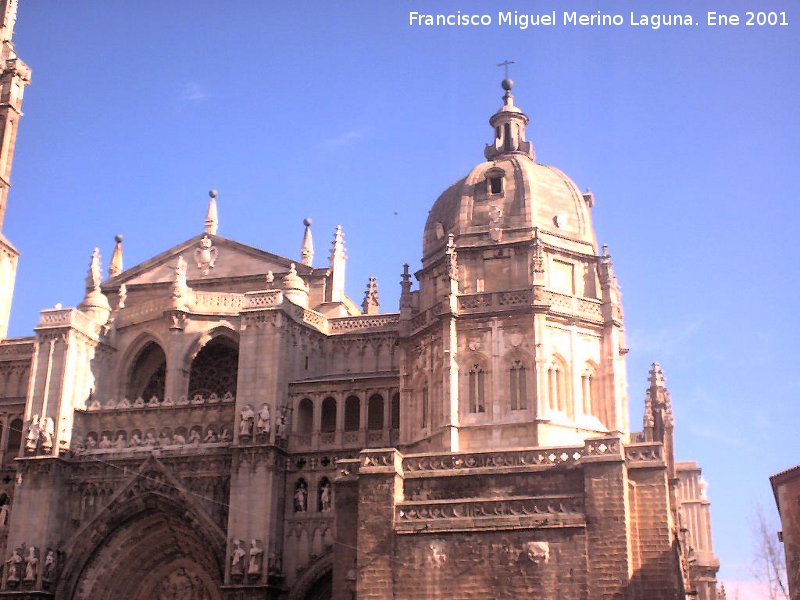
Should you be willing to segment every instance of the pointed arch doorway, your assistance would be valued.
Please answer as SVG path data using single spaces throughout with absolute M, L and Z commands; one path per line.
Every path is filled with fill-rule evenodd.
M 177 482 L 163 472 L 144 470 L 109 503 L 106 511 L 80 531 L 69 543 L 70 551 L 55 596 L 63 599 L 124 600 L 223 600 L 220 593 L 225 553 L 225 543 L 223 531 L 187 497 Z

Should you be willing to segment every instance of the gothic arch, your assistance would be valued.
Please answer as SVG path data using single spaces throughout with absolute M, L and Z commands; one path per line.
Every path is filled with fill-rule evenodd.
M 460 380 L 459 393 L 461 409 L 463 414 L 480 415 L 492 414 L 490 405 L 491 399 L 491 362 L 487 356 L 479 352 L 472 352 L 463 359 L 459 366 Z
M 329 551 L 323 555 L 308 567 L 292 587 L 287 600 L 325 600 L 332 597 L 332 587 L 327 595 L 325 594 L 326 590 L 327 582 L 332 582 L 333 564 L 333 552 Z
M 504 355 L 502 363 L 502 385 L 508 392 L 506 405 L 503 409 L 514 411 L 531 409 L 535 407 L 534 397 L 535 363 L 531 354 L 515 348 L 510 350 Z
M 154 333 L 148 331 L 140 334 L 130 343 L 119 361 L 116 379 L 117 385 L 116 389 L 120 399 L 126 396 L 132 403 L 139 393 L 133 390 L 137 387 L 136 376 L 137 362 L 150 348 L 158 348 L 164 356 L 164 373 L 169 366 L 167 364 L 166 345 L 162 339 Z M 163 401 L 163 391 L 159 398 Z
M 191 345 L 184 361 L 185 371 L 188 375 L 188 396 L 192 397 L 197 394 L 208 396 L 213 393 L 220 397 L 229 392 L 235 396 L 237 391 L 238 366 L 239 354 L 239 335 L 227 326 L 219 326 L 203 334 Z
M 574 407 L 572 403 L 571 387 L 571 378 L 567 361 L 560 355 L 554 352 L 547 366 L 547 379 L 548 399 L 550 410 L 560 412 L 570 418 L 574 418 Z
M 217 338 L 224 337 L 238 348 L 240 341 L 240 337 L 231 324 L 223 320 L 222 324 L 215 327 L 203 333 L 190 343 L 185 354 L 181 365 L 186 369 L 190 369 L 191 364 L 201 350 L 209 343 Z
M 56 598 L 106 600 L 122 598 L 129 600 L 150 600 L 158 597 L 157 591 L 167 584 L 202 590 L 210 600 L 221 600 L 219 589 L 223 581 L 225 546 L 224 533 L 186 494 L 179 483 L 159 468 L 161 464 L 151 458 L 95 519 L 79 531 L 64 545 L 70 550 L 55 594 Z

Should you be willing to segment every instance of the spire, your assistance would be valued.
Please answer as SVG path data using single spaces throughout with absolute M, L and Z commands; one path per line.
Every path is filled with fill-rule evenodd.
M 331 291 L 330 302 L 342 302 L 345 298 L 345 278 L 346 258 L 344 240 L 344 235 L 341 226 L 337 225 L 335 232 L 330 255 L 330 275 L 331 279 L 330 288 Z
M 204 229 L 205 233 L 214 235 L 217 233 L 218 225 L 218 217 L 216 201 L 218 193 L 216 189 L 209 190 L 209 202 L 206 216 Z
M 378 291 L 377 279 L 374 277 L 370 277 L 367 286 L 363 302 L 362 303 L 362 307 L 364 314 L 371 315 L 379 314 L 379 304 L 380 306 Z
M 307 266 L 311 266 L 313 262 L 314 251 L 311 230 L 312 221 L 311 218 L 305 218 L 303 222 L 305 227 L 301 249 L 301 263 Z
M 400 307 L 401 311 L 404 309 L 410 309 L 412 304 L 411 297 L 411 292 L 412 284 L 409 266 L 406 262 L 403 266 L 403 271 L 400 286 L 401 284 Z
M 123 235 L 119 234 L 115 236 L 115 245 L 109 265 L 108 272 L 109 278 L 113 278 L 123 271 L 123 249 L 122 245 L 123 239 Z
M 530 273 L 532 285 L 537 286 L 545 285 L 545 257 L 542 243 L 538 235 L 538 227 L 534 229 L 534 237 L 531 250 Z
M 85 294 L 84 298 L 78 308 L 89 316 L 92 320 L 101 325 L 103 325 L 107 323 L 111 310 L 108 300 L 101 290 L 101 275 L 100 256 L 99 249 L 95 248 L 92 254 L 86 279 Z
M 646 394 L 644 420 L 644 428 L 646 436 L 649 441 L 659 441 L 664 442 L 667 431 L 672 429 L 674 421 L 670 394 L 666 386 L 663 371 L 659 363 L 654 362 L 650 368 L 648 380 L 649 386 Z
M 11 42 L 13 35 L 17 15 L 18 5 L 18 0 L 0 0 L 0 42 Z M 7 58 L 5 55 L 3 58 Z
M 0 232 L 2 228 L 7 202 L 7 197 L 10 186 L 10 178 L 19 119 L 22 115 L 22 104 L 24 89 L 30 82 L 31 70 L 23 61 L 18 58 L 12 41 L 17 12 L 18 0 L 0 0 L 0 97 L 3 101 L 0 105 L 0 131 L 5 132 L 0 142 Z
M 501 87 L 506 91 L 502 98 L 503 106 L 491 117 L 489 121 L 495 132 L 495 138 L 493 142 L 485 146 L 484 155 L 489 161 L 502 155 L 514 153 L 523 154 L 533 159 L 535 155 L 532 143 L 526 140 L 526 129 L 529 119 L 514 103 L 514 98 L 511 93 L 514 83 L 510 78 L 506 77 L 501 83 Z

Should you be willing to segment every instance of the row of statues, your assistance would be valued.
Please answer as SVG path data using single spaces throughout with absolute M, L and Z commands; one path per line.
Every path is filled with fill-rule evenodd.
M 246 549 L 246 542 L 240 539 L 234 539 L 231 554 L 231 567 L 230 572 L 232 577 L 237 578 L 242 578 L 245 574 L 249 576 L 257 576 L 261 575 L 262 565 L 263 549 L 261 540 L 251 539 L 249 549 Z
M 300 478 L 295 485 L 294 498 L 294 512 L 299 513 L 303 513 L 308 512 L 308 485 L 305 480 Z M 332 508 L 332 489 L 330 481 L 326 478 L 323 478 L 320 483 L 318 491 L 318 497 L 317 508 L 319 512 L 329 512 Z
M 86 408 L 91 411 L 136 408 L 151 408 L 211 404 L 216 404 L 222 402 L 229 403 L 235 401 L 235 398 L 231 392 L 227 392 L 221 397 L 214 393 L 207 396 L 196 394 L 190 398 L 184 394 L 174 401 L 169 395 L 162 401 L 156 395 L 151 396 L 149 400 L 145 400 L 141 395 L 131 402 L 125 397 L 118 401 L 110 399 L 103 404 L 97 399 L 91 400 Z
M 21 582 L 29 583 L 36 582 L 40 566 L 40 555 L 39 550 L 36 546 L 23 547 L 15 548 L 6 562 L 7 572 L 6 582 L 13 588 Z M 55 579 L 56 569 L 56 551 L 48 547 L 41 567 L 42 571 L 42 583 L 50 583 Z
M 271 433 L 272 425 L 271 412 L 269 404 L 263 403 L 257 413 L 249 403 L 240 411 L 239 430 L 239 436 L 249 438 L 253 436 L 263 437 L 268 439 Z M 287 434 L 288 421 L 285 408 L 278 417 L 275 426 L 275 433 L 276 439 L 285 439 Z
M 25 436 L 25 452 L 27 455 L 44 454 L 50 454 L 52 451 L 55 432 L 55 428 L 53 419 L 49 417 L 40 417 L 37 413 L 28 424 Z
M 179 431 L 174 433 L 163 431 L 156 436 L 155 432 L 151 430 L 142 435 L 136 431 L 128 439 L 126 434 L 122 432 L 118 433 L 113 442 L 108 434 L 101 434 L 99 441 L 96 434 L 92 433 L 87 435 L 84 442 L 76 444 L 76 451 L 89 451 L 99 449 L 116 449 L 120 450 L 128 448 L 145 447 L 158 447 L 188 445 L 198 445 L 202 443 L 229 443 L 233 440 L 230 431 L 224 427 L 218 434 L 214 428 L 208 428 L 204 435 L 199 427 L 194 427 L 185 433 Z

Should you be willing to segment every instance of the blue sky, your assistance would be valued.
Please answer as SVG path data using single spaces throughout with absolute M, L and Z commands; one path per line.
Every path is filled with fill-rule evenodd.
M 317 266 L 325 261 L 335 225 L 343 225 L 348 249 L 348 294 L 360 302 L 369 276 L 378 276 L 383 311 L 396 311 L 403 262 L 419 268 L 423 221 L 438 194 L 482 160 L 482 146 L 492 138 L 487 120 L 500 104 L 500 61 L 512 58 L 516 100 L 533 120 L 528 131 L 540 161 L 557 166 L 595 194 L 594 220 L 600 242 L 609 244 L 622 286 L 630 346 L 629 373 L 632 421 L 638 428 L 649 363 L 658 359 L 665 369 L 676 410 L 678 458 L 699 460 L 709 481 L 715 543 L 725 581 L 750 579 L 750 516 L 757 502 L 773 510 L 768 476 L 800 462 L 794 407 L 800 394 L 796 363 L 798 271 L 794 249 L 799 209 L 793 195 L 800 156 L 799 10 L 795 2 L 757 2 L 759 10 L 786 11 L 788 27 L 578 28 L 561 26 L 523 30 L 505 27 L 411 28 L 408 11 L 452 13 L 599 11 L 619 14 L 689 12 L 702 22 L 708 9 L 744 15 L 754 2 L 617 2 L 370 0 L 292 2 L 177 0 L 136 2 L 22 0 L 15 39 L 20 56 L 33 68 L 33 83 L 26 92 L 4 233 L 22 251 L 10 334 L 29 335 L 42 307 L 78 304 L 92 247 L 99 246 L 107 262 L 117 232 L 125 235 L 125 265 L 133 265 L 201 231 L 209 188 L 219 189 L 220 234 L 284 255 L 298 257 L 304 216 L 313 217 Z

